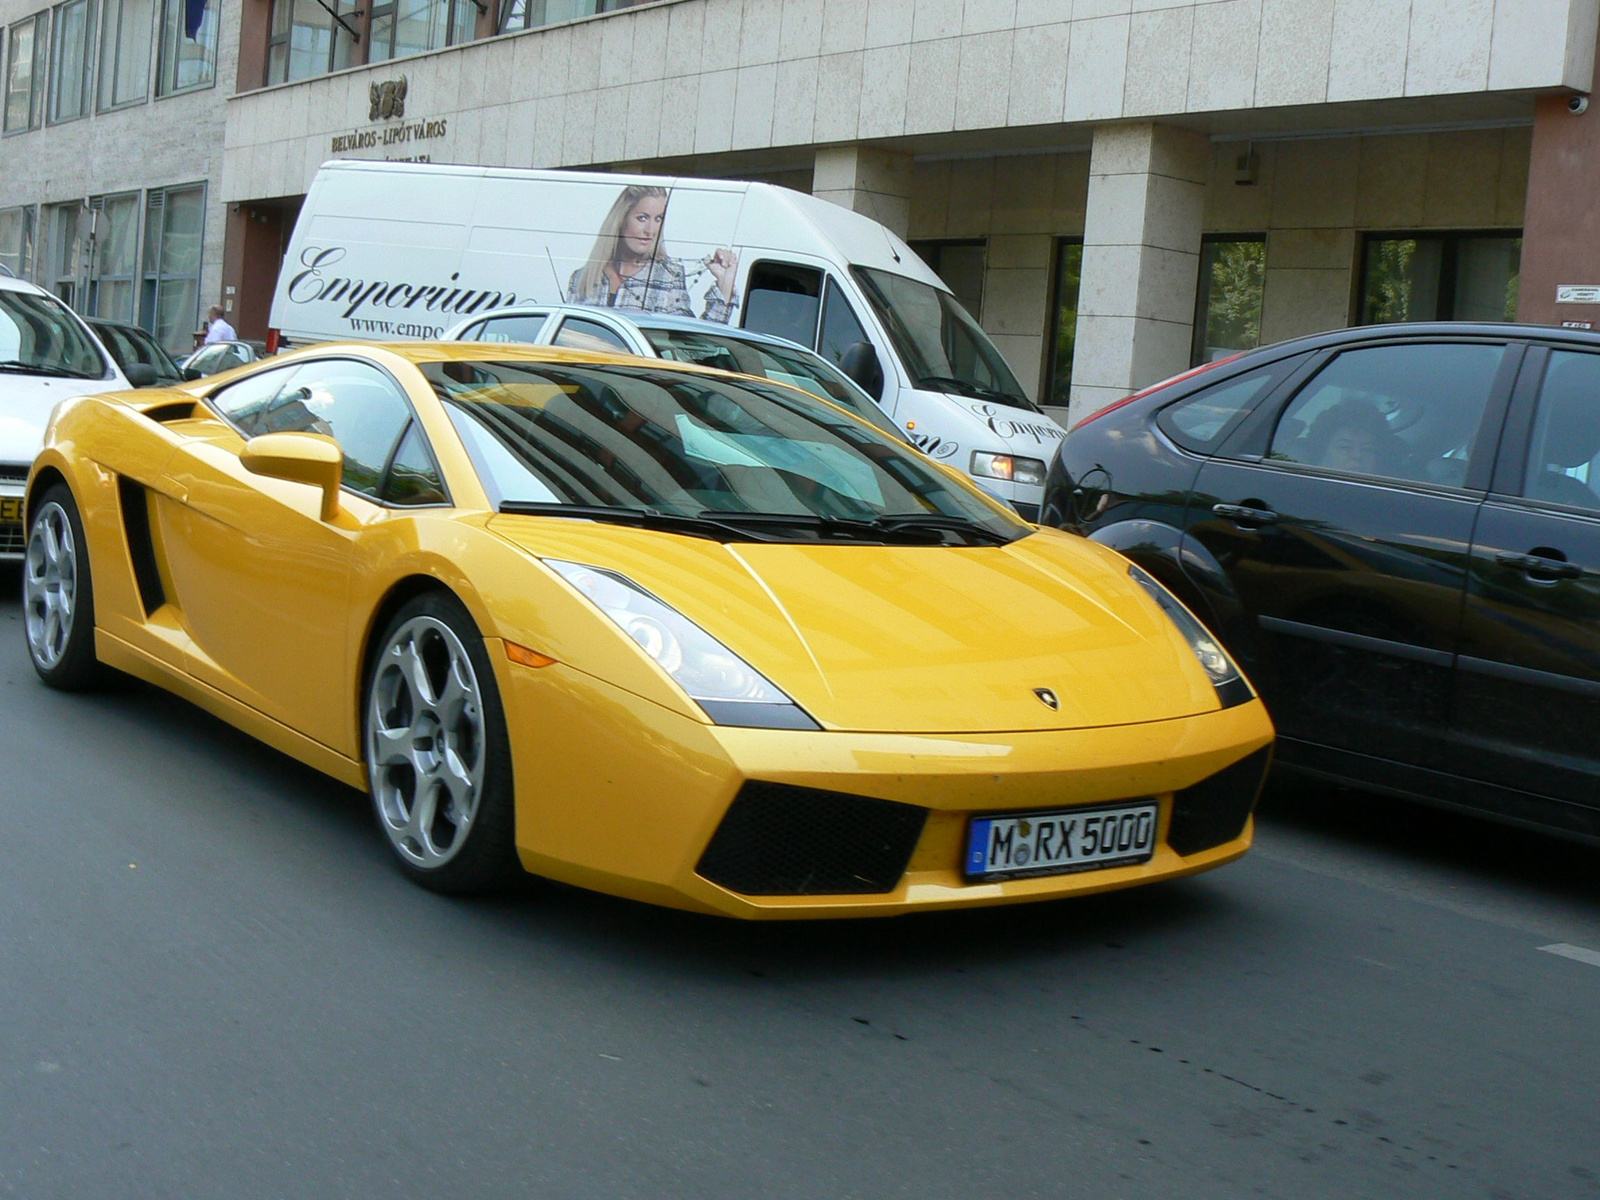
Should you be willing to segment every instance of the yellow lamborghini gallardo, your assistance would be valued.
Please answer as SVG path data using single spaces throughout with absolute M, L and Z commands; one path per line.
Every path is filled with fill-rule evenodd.
M 1244 854 L 1273 734 L 1263 707 L 1217 642 L 1153 579 L 1095 543 L 1026 524 L 955 474 L 844 411 L 779 384 L 667 363 L 527 347 L 456 344 L 318 346 L 182 387 L 72 399 L 59 406 L 27 486 L 23 622 L 32 659 L 45 684 L 70 690 L 120 670 L 174 691 L 296 758 L 370 793 L 378 825 L 406 874 L 439 891 L 483 890 L 519 869 L 646 901 L 744 917 L 844 916 L 1031 900 L 1128 886 L 1208 869 Z

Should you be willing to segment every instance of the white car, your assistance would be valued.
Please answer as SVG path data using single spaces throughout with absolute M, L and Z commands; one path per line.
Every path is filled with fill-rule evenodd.
M 0 560 L 21 560 L 26 542 L 22 522 L 25 484 L 50 415 L 58 402 L 75 396 L 130 388 L 129 383 L 109 353 L 81 318 L 54 296 L 29 283 L 0 274 Z

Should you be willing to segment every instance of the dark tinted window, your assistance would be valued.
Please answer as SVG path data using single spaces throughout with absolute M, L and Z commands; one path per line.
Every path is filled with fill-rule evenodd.
M 1523 493 L 1532 499 L 1600 512 L 1600 355 L 1558 351 L 1551 355 L 1541 391 L 1530 448 Z
M 824 310 L 820 344 L 818 352 L 831 363 L 838 363 L 846 350 L 857 343 L 870 341 L 842 291 L 834 281 L 830 280 L 827 287 L 827 295 Z
M 1356 349 L 1340 354 L 1301 391 L 1283 413 L 1274 435 L 1270 457 L 1338 472 L 1460 487 L 1465 480 L 1472 448 L 1505 348 L 1499 345 L 1455 344 L 1413 344 Z
M 426 440 L 418 424 L 413 420 L 391 462 L 381 496 L 388 503 L 399 505 L 441 504 L 446 498 L 441 475 L 431 456 Z
M 632 353 L 631 349 L 617 333 L 600 323 L 579 318 L 567 318 L 562 323 L 553 344 L 560 347 L 594 351 Z
M 747 282 L 743 321 L 744 327 L 790 340 L 809 349 L 815 346 L 819 304 L 823 279 L 821 271 L 784 263 L 758 262 L 752 266 Z
M 1208 454 L 1216 452 L 1241 419 L 1282 375 L 1281 367 L 1274 365 L 1219 383 L 1163 409 L 1157 417 L 1158 426 L 1177 444 L 1195 453 Z

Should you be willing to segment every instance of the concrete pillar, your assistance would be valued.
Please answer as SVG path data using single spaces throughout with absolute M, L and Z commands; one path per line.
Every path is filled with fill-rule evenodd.
M 1185 369 L 1189 365 L 1206 187 L 1212 154 L 1206 135 L 1145 123 L 1101 127 L 1095 131 L 1091 160 L 1070 411 L 1073 422 L 1127 394 Z
M 812 187 L 813 195 L 872 218 L 904 238 L 909 228 L 913 165 L 913 155 L 854 145 L 820 147 L 816 152 Z

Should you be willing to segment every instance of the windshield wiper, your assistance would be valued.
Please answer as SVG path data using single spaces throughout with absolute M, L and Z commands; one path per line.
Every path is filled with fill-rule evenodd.
M 14 359 L 12 360 L 0 360 L 0 372 L 44 375 L 54 377 L 83 379 L 96 378 L 92 375 L 70 370 L 63 367 L 43 364 L 33 364 Z
M 500 503 L 497 511 L 504 514 L 544 516 L 584 519 L 710 538 L 714 540 L 742 540 L 761 541 L 774 540 L 756 535 L 753 531 L 719 519 L 723 514 L 696 515 L 667 513 L 653 508 L 632 508 L 530 501 L 507 500 Z
M 1032 411 L 1038 411 L 1037 406 L 1025 397 L 991 388 L 987 388 L 970 381 L 951 376 L 937 375 L 926 375 L 917 380 L 917 387 L 929 387 L 940 390 L 952 389 L 961 395 L 998 402 L 1010 407 L 1017 407 Z
M 713 510 L 706 514 L 730 523 L 774 527 L 813 529 L 822 535 L 830 534 L 873 541 L 910 541 L 915 544 L 928 544 L 927 534 L 957 533 L 988 544 L 1007 544 L 1012 538 L 960 516 L 928 513 L 890 515 L 867 519 L 847 518 L 816 514 L 796 514 Z

